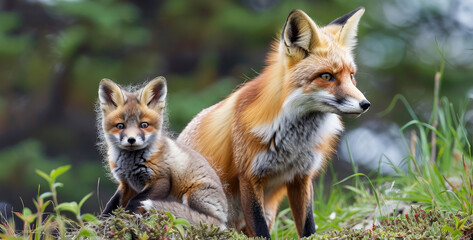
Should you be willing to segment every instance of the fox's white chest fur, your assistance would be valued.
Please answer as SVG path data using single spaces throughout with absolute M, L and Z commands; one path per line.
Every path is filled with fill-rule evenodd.
M 268 146 L 268 149 L 259 152 L 255 157 L 252 167 L 252 172 L 257 175 L 262 177 L 271 174 L 279 174 L 289 181 L 296 175 L 306 175 L 318 170 L 322 167 L 323 158 L 322 154 L 316 151 L 316 147 L 320 144 L 323 139 L 331 134 L 339 134 L 343 129 L 342 125 L 338 116 L 332 113 L 328 113 L 314 112 L 292 119 L 288 119 L 281 121 L 279 127 L 270 133 L 270 139 L 263 139 Z
M 134 190 L 138 192 L 142 190 L 150 178 L 155 174 L 151 168 L 144 164 L 151 155 L 151 153 L 147 147 L 145 149 L 133 151 L 121 150 L 116 152 L 115 156 L 115 161 L 116 167 L 112 171 L 113 176 L 116 180 L 125 182 L 129 184 Z
M 321 153 L 316 150 L 316 147 L 323 143 L 324 139 L 333 135 L 339 135 L 343 130 L 343 126 L 339 116 L 333 113 L 326 113 L 316 110 L 317 106 L 316 96 L 302 94 L 298 90 L 287 99 L 279 116 L 270 124 L 263 125 L 253 129 L 252 132 L 257 136 L 261 137 L 261 140 L 268 148 L 259 152 L 255 157 L 253 161 L 251 170 L 255 175 L 263 177 L 267 175 L 277 175 L 279 183 L 273 183 L 276 185 L 287 183 L 293 179 L 296 175 L 305 176 L 319 170 L 323 167 L 324 157 Z

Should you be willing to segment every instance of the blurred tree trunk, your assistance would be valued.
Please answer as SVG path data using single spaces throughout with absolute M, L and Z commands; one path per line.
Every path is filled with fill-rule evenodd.
M 69 89 L 69 81 L 73 64 L 79 52 L 84 48 L 80 47 L 71 56 L 55 64 L 51 64 L 52 68 L 50 89 L 48 92 L 48 102 L 44 105 L 40 105 L 35 100 L 40 98 L 41 93 L 32 90 L 28 93 L 32 95 L 21 109 L 16 109 L 9 118 L 11 120 L 8 125 L 4 126 L 0 134 L 0 148 L 12 146 L 29 137 L 39 128 L 49 123 L 53 123 L 62 118 L 64 114 L 65 104 Z M 46 32 L 51 33 L 57 33 L 62 29 L 61 24 L 48 13 L 41 4 L 14 0 L 5 0 L 2 6 L 5 10 L 19 13 L 21 19 L 22 25 L 19 32 L 34 35 L 36 40 L 43 37 L 42 33 Z M 13 102 L 10 106 L 21 108 Z M 19 99 L 7 99 L 10 101 L 15 101 Z

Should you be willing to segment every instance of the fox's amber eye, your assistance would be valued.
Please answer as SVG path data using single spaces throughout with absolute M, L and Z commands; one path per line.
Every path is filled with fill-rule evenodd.
M 116 126 L 117 129 L 124 129 L 125 127 L 126 126 L 122 123 L 118 123 Z
M 354 85 L 356 86 L 356 80 L 353 72 L 352 74 L 351 72 L 350 77 L 351 75 L 351 79 Z
M 140 127 L 142 128 L 146 128 L 150 125 L 146 122 L 142 122 L 141 124 L 140 122 Z
M 326 81 L 333 81 L 336 79 L 329 73 L 323 73 L 320 75 L 320 79 L 321 78 Z

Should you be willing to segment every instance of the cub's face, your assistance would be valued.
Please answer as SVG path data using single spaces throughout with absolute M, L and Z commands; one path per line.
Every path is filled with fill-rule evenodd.
M 133 151 L 143 149 L 150 146 L 156 142 L 156 139 L 160 137 L 163 123 L 163 111 L 165 103 L 166 87 L 164 78 L 157 78 L 149 83 L 141 89 L 131 93 L 124 90 L 110 80 L 105 79 L 101 81 L 99 92 L 101 108 L 103 116 L 102 121 L 102 128 L 108 144 L 124 150 Z
M 162 126 L 162 117 L 159 113 L 140 104 L 136 97 L 130 96 L 131 94 L 129 94 L 128 100 L 123 106 L 105 116 L 103 120 L 103 126 L 107 140 L 115 146 L 122 149 L 132 151 L 142 149 L 147 147 L 154 143 L 159 136 Z

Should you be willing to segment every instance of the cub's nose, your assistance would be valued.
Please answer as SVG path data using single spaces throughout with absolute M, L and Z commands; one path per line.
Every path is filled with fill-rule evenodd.
M 136 142 L 136 139 L 133 137 L 129 137 L 131 138 L 128 138 L 127 142 L 128 140 L 128 143 L 132 144 Z
M 365 99 L 363 100 L 359 103 L 361 108 L 364 110 L 367 110 L 370 106 L 371 105 L 369 101 Z

